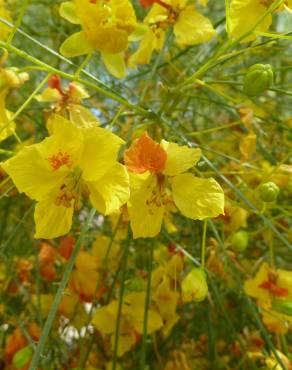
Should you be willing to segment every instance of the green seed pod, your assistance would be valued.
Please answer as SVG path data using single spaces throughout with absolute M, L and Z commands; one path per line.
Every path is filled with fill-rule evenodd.
M 244 85 L 243 87 L 244 93 L 250 96 L 256 96 L 262 93 L 268 89 L 272 85 L 274 78 L 272 67 L 270 65 L 260 64 L 255 64 L 249 68 L 247 73 L 244 79 Z
M 265 202 L 274 202 L 277 198 L 280 191 L 279 187 L 273 182 L 266 182 L 268 183 L 263 183 L 259 188 L 260 196 L 261 200 Z
M 273 300 L 272 305 L 272 309 L 280 313 L 290 316 L 292 316 L 292 301 L 290 300 L 282 300 L 278 299 L 280 300 Z
M 247 248 L 249 240 L 249 235 L 247 231 L 243 230 L 240 230 L 235 233 L 234 234 L 231 240 L 232 249 L 237 252 L 242 252 Z

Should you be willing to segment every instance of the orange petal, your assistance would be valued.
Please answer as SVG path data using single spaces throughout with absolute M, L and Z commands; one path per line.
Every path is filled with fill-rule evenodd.
M 166 161 L 167 155 L 166 151 L 157 143 L 150 138 L 147 133 L 144 133 L 129 149 L 125 151 L 124 159 L 127 167 L 129 171 L 137 173 L 143 173 L 148 170 L 155 173 L 162 172 L 165 168 Z

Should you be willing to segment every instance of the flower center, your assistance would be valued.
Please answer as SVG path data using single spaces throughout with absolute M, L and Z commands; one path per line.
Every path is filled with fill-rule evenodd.
M 156 176 L 156 184 L 155 182 L 153 186 L 153 183 L 148 186 L 148 188 L 151 192 L 151 196 L 146 200 L 146 204 L 148 207 L 150 214 L 154 214 L 155 212 L 155 207 L 159 208 L 166 205 L 167 204 L 172 203 L 172 200 L 167 189 L 166 184 L 166 176 L 161 173 L 157 173 Z
M 66 152 L 64 152 L 60 150 L 55 154 L 54 154 L 50 157 L 48 157 L 48 160 L 51 166 L 54 171 L 58 170 L 61 166 L 65 165 L 70 168 L 72 165 L 72 159 L 70 155 Z

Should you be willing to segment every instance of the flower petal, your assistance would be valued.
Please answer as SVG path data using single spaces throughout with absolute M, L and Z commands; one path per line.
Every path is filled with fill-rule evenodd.
M 127 167 L 129 171 L 137 173 L 143 173 L 147 171 L 156 172 L 162 172 L 165 167 L 167 156 L 166 151 L 157 143 L 149 137 L 147 133 L 144 133 L 140 138 L 133 143 L 129 149 L 125 151 L 124 159 Z
M 106 215 L 111 214 L 118 211 L 122 205 L 126 203 L 129 198 L 130 194 L 129 187 L 129 177 L 127 172 L 124 166 L 118 163 L 100 179 L 94 182 L 88 182 L 87 184 L 89 188 L 90 194 L 90 199 L 95 208 L 102 213 Z
M 48 159 L 60 152 L 68 154 L 70 157 L 70 162 L 74 165 L 78 164 L 80 157 L 80 153 L 82 149 L 83 143 L 83 131 L 79 129 L 71 122 L 63 117 L 59 115 L 55 115 L 49 120 L 48 124 L 50 128 L 51 136 L 47 138 L 40 143 L 35 145 L 41 154 L 44 159 Z
M 182 10 L 177 21 L 174 26 L 174 32 L 176 39 L 177 43 L 182 46 L 187 45 L 193 45 L 209 41 L 215 34 L 215 31 L 209 19 L 205 17 L 195 10 L 195 6 L 191 5 Z
M 145 237 L 155 237 L 160 231 L 163 219 L 164 211 L 165 207 L 162 205 L 158 206 L 154 203 L 148 205 L 147 201 L 153 197 L 152 190 L 153 177 L 148 172 L 143 174 L 130 174 L 130 186 L 131 192 L 129 204 L 129 211 L 131 227 L 132 229 L 134 238 Z
M 75 33 L 68 37 L 62 44 L 60 48 L 60 53 L 66 57 L 73 57 L 82 55 L 90 53 L 92 50 L 92 48 L 87 41 L 85 37 L 85 35 L 83 31 L 82 31 Z
M 230 7 L 230 37 L 237 38 L 243 35 L 249 31 L 254 27 L 256 23 L 265 12 L 266 8 L 260 1 L 242 0 L 233 0 Z M 272 22 L 272 17 L 269 15 L 257 26 L 256 31 L 260 31 L 262 32 L 267 31 Z M 242 42 L 248 42 L 255 39 L 256 35 L 253 33 L 245 38 Z
M 120 147 L 123 142 L 123 140 L 116 135 L 105 129 L 99 127 L 83 128 L 82 130 L 84 137 L 84 146 L 80 164 L 83 171 L 83 179 L 86 181 L 96 181 L 100 179 L 109 172 L 116 163 L 117 154 Z
M 176 205 L 183 215 L 192 219 L 201 220 L 210 217 L 215 217 L 224 212 L 224 194 L 222 189 L 218 183 L 212 178 L 206 179 L 198 178 L 191 174 L 188 173 L 175 176 L 172 180 L 173 199 Z
M 49 239 L 56 238 L 63 235 L 67 234 L 70 230 L 72 223 L 73 210 L 73 206 L 69 207 L 64 207 L 63 205 L 57 206 L 55 203 L 55 199 L 53 196 L 39 202 L 36 206 L 34 216 L 36 228 L 35 238 L 40 238 Z
M 172 176 L 177 175 L 186 171 L 195 165 L 198 161 L 201 155 L 201 150 L 196 148 L 190 148 L 186 146 L 181 146 L 175 143 L 168 142 L 162 139 L 161 145 L 167 153 L 167 157 L 166 166 L 164 172 L 167 175 Z
M 128 64 L 131 68 L 135 68 L 137 64 L 149 64 L 151 60 L 152 53 L 156 50 L 161 50 L 163 46 L 165 37 L 165 31 L 159 28 L 156 30 L 156 34 L 149 28 L 142 39 L 140 43 L 138 48 L 134 54 L 130 56 Z
M 126 73 L 126 66 L 124 58 L 124 52 L 119 52 L 121 53 L 112 54 L 102 53 L 102 58 L 105 65 L 107 69 L 113 76 L 117 78 L 121 78 L 125 77 Z
M 12 179 L 16 186 L 19 192 L 23 192 L 31 198 L 36 200 L 40 200 L 42 199 L 55 188 L 61 185 L 65 175 L 63 172 L 55 171 L 55 172 L 49 167 L 49 163 L 43 159 L 38 150 L 37 144 L 31 146 L 25 147 L 13 157 L 9 159 L 5 162 L 1 163 L 1 167 L 5 170 Z
M 116 324 L 115 323 L 117 312 L 117 306 L 116 301 L 113 301 L 112 303 L 106 306 L 97 309 L 97 310 L 92 320 L 92 323 L 101 333 L 106 334 L 114 333 Z

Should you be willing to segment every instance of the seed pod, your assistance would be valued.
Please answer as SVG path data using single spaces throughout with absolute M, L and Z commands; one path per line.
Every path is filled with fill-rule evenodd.
M 197 268 L 193 268 L 185 277 L 182 282 L 182 298 L 184 302 L 189 302 L 193 301 L 198 302 L 203 301 L 206 297 L 208 293 L 208 287 L 204 270 Z
M 249 240 L 249 235 L 247 231 L 243 230 L 240 230 L 235 233 L 234 234 L 231 240 L 231 245 L 233 250 L 237 252 L 242 252 L 247 248 Z
M 271 65 L 259 64 L 255 64 L 249 68 L 247 73 L 245 76 L 243 89 L 245 94 L 251 96 L 256 96 L 262 93 L 268 89 L 273 84 L 274 76 Z
M 272 309 L 280 313 L 290 316 L 292 316 L 292 301 L 290 300 L 273 300 L 272 305 Z
M 279 187 L 273 182 L 266 182 L 268 183 L 263 183 L 259 188 L 260 197 L 262 201 L 267 202 L 274 202 L 277 198 L 280 191 Z

